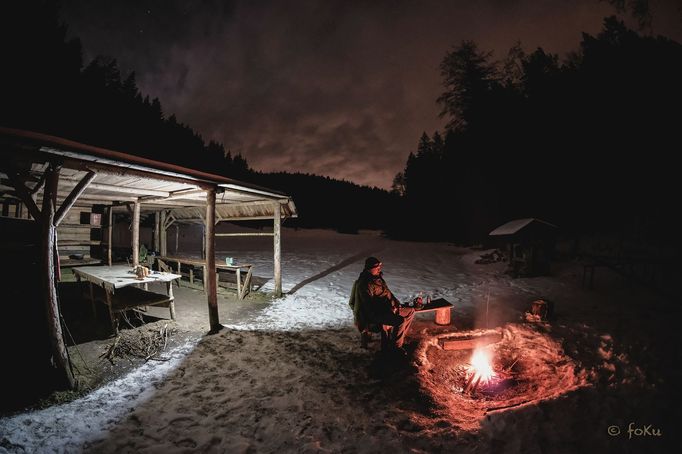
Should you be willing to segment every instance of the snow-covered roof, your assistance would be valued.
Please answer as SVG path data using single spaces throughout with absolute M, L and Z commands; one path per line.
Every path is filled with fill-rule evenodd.
M 525 228 L 531 224 L 536 223 L 541 226 L 545 227 L 554 228 L 558 228 L 557 226 L 542 220 L 535 218 L 525 218 L 510 221 L 498 227 L 489 233 L 490 236 L 496 236 L 513 235 L 517 233 Z

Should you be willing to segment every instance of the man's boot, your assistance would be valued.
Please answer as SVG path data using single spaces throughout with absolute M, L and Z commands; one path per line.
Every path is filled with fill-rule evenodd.
M 367 350 L 369 342 L 371 341 L 372 337 L 371 333 L 367 332 L 368 331 L 365 331 L 361 332 L 361 347 Z

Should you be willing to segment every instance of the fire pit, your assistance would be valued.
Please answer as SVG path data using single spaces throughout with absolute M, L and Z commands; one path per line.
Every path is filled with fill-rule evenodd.
M 512 324 L 496 330 L 482 330 L 455 333 L 425 340 L 420 345 L 417 351 L 420 369 L 419 376 L 422 386 L 453 424 L 465 430 L 474 430 L 480 426 L 480 420 L 488 413 L 509 410 L 561 395 L 587 383 L 584 371 L 580 371 L 570 358 L 564 355 L 560 344 L 535 326 Z

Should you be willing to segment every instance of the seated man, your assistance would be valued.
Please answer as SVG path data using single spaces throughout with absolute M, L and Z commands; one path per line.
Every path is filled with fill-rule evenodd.
M 384 326 L 392 328 L 388 336 L 388 345 L 381 346 L 402 351 L 402 346 L 406 335 L 414 316 L 414 309 L 401 307 L 399 302 L 390 291 L 382 276 L 382 262 L 374 257 L 368 257 L 365 262 L 365 267 L 358 279 L 354 283 L 349 302 L 354 313 L 355 323 L 361 333 L 363 346 L 365 348 L 371 325 L 378 325 L 382 330 Z

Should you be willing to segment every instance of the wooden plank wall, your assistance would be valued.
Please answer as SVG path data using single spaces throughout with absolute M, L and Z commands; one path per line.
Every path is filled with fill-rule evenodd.
M 64 219 L 57 229 L 58 245 L 59 255 L 61 259 L 66 259 L 73 254 L 82 254 L 86 258 L 90 258 L 91 250 L 91 246 L 98 246 L 101 244 L 99 232 L 101 229 L 101 220 L 99 225 L 94 225 L 90 224 L 91 206 L 82 206 L 76 205 L 69 210 Z

